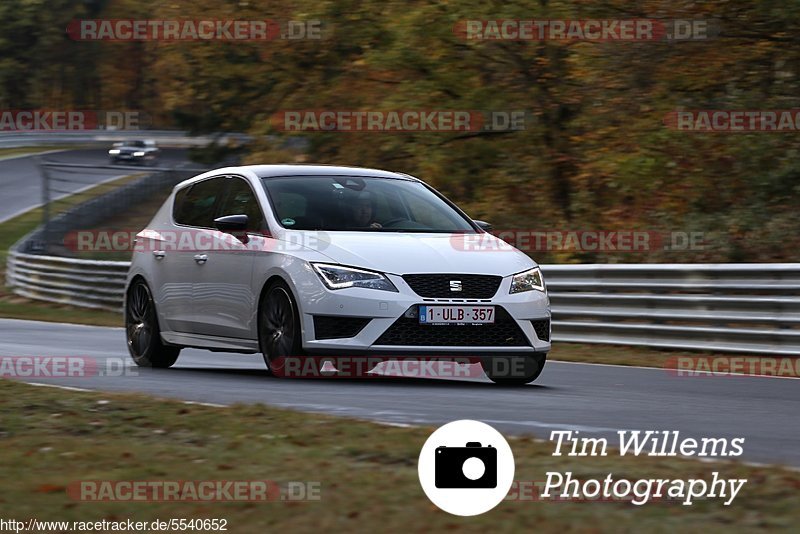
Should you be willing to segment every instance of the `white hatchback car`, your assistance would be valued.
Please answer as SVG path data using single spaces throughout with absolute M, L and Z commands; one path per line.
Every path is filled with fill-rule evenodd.
M 473 358 L 495 383 L 520 384 L 536 380 L 543 368 L 550 345 L 550 306 L 542 274 L 532 259 L 486 232 L 487 224 L 473 220 L 427 184 L 406 174 L 353 167 L 298 165 L 265 165 L 218 169 L 178 184 L 146 229 L 138 234 L 126 289 L 125 319 L 128 348 L 137 365 L 163 367 L 173 366 L 183 346 L 223 352 L 262 353 L 269 369 L 288 358 L 300 359 L 318 355 L 400 358 Z

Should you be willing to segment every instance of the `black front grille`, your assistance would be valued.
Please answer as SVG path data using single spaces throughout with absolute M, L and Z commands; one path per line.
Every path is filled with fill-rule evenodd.
M 338 339 L 355 337 L 369 323 L 371 319 L 354 317 L 326 316 L 314 316 L 314 321 L 315 339 L 319 340 L 328 339 Z
M 472 325 L 428 325 L 420 324 L 416 318 L 401 317 L 386 330 L 375 343 L 375 345 L 400 346 L 452 346 L 456 347 L 469 346 L 481 347 L 510 346 L 531 346 L 524 334 L 510 315 L 502 308 L 496 307 L 496 322 L 492 324 Z
M 502 276 L 462 274 L 410 274 L 402 276 L 415 293 L 423 297 L 434 298 L 475 299 L 490 299 L 495 295 L 502 280 Z M 460 282 L 461 291 L 453 291 L 452 287 L 458 285 L 453 282 Z
M 550 319 L 543 319 L 541 320 L 532 320 L 531 322 L 538 338 L 542 341 L 550 341 Z

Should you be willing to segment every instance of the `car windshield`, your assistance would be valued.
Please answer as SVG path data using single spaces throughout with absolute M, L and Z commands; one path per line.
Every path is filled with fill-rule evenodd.
M 469 221 L 445 201 L 420 182 L 399 179 L 339 176 L 299 176 L 268 178 L 262 180 L 278 220 L 284 228 L 298 230 L 438 233 L 476 232 Z

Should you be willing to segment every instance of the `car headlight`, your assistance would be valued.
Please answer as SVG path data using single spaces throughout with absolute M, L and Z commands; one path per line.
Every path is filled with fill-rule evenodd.
M 313 267 L 323 282 L 328 288 L 333 290 L 351 287 L 357 287 L 389 291 L 398 292 L 397 288 L 392 283 L 384 274 L 377 272 L 337 265 L 318 263 L 312 263 Z
M 136 151 L 138 152 L 134 152 L 133 155 L 135 157 L 141 157 L 145 156 L 145 152 L 141 151 Z
M 537 267 L 513 276 L 510 290 L 510 294 L 525 292 L 534 290 L 545 291 L 545 287 L 543 278 L 540 269 Z
M 120 150 L 118 149 L 110 149 L 108 152 L 108 154 L 112 155 L 116 155 L 120 153 Z

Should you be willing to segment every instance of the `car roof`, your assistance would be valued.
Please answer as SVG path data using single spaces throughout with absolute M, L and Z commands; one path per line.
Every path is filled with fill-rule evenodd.
M 328 176 L 349 176 L 372 177 L 402 179 L 408 180 L 413 179 L 411 176 L 401 173 L 376 169 L 360 167 L 313 164 L 286 164 L 282 165 L 257 165 L 245 167 L 261 178 L 319 175 Z
M 386 178 L 413 181 L 420 181 L 416 178 L 403 173 L 360 167 L 316 164 L 273 164 L 271 165 L 254 165 L 223 168 L 212 170 L 182 182 L 175 187 L 181 187 L 190 183 L 214 176 L 229 174 L 254 174 L 259 178 L 303 176 L 344 176 Z

